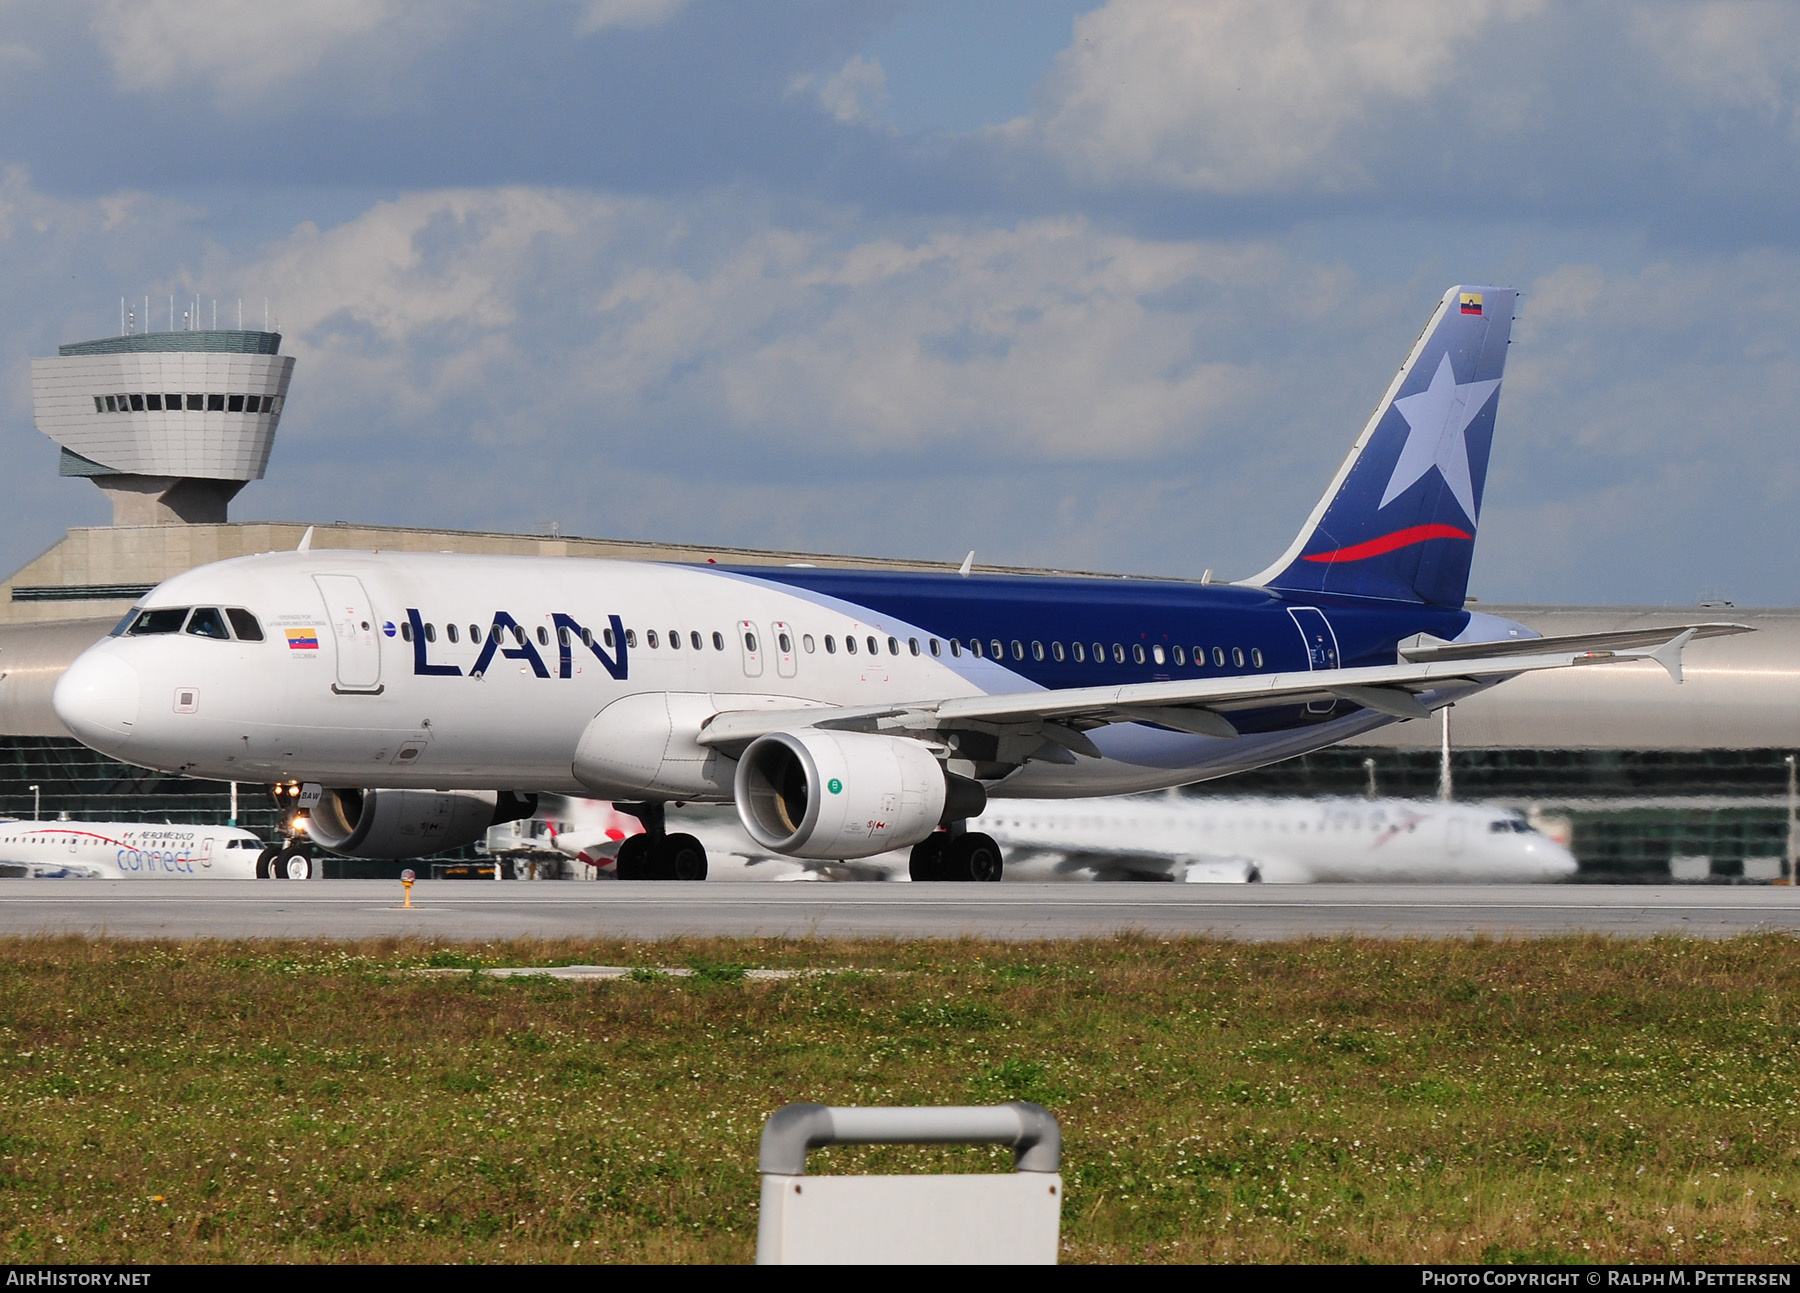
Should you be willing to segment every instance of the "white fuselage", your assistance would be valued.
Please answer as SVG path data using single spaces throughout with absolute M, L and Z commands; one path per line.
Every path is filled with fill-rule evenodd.
M 994 805 L 967 826 L 991 834 L 1006 852 L 1006 878 L 1020 880 L 1164 879 L 1226 883 L 1538 883 L 1570 880 L 1578 864 L 1567 848 L 1534 829 L 1517 812 L 1489 805 L 1391 799 L 1212 798 L 1133 796 L 1066 801 L 1011 801 Z M 699 836 L 716 864 L 735 859 L 714 872 L 719 879 L 905 879 L 908 867 L 907 851 L 899 850 L 855 861 L 806 864 L 776 857 L 752 843 L 736 822 L 671 818 L 671 827 Z M 620 841 L 642 830 L 636 820 L 603 804 L 583 805 L 581 824 L 549 833 L 545 842 L 603 875 L 611 875 Z M 490 834 L 490 851 L 496 838 L 511 828 L 501 827 Z
M 74 663 L 57 688 L 57 711 L 84 742 L 134 764 L 226 781 L 307 779 L 329 785 L 439 789 L 505 787 L 609 798 L 729 802 L 734 760 L 694 741 L 702 723 L 719 711 L 895 704 L 1043 690 L 1026 667 L 952 648 L 950 639 L 897 617 L 771 581 L 716 569 L 591 560 L 344 552 L 274 553 L 204 566 L 163 583 L 139 606 L 245 608 L 254 614 L 264 640 L 196 636 L 192 630 L 108 638 Z M 1327 745 L 1392 721 L 1378 712 L 1357 710 L 1226 740 L 1126 722 L 1090 734 L 1101 757 L 1027 763 L 990 791 L 1029 798 L 1133 792 L 1218 776 Z M 1244 641 L 1238 655 L 1304 669 L 1304 645 L 1283 609 L 1230 615 L 1209 640 Z M 1072 682 L 1162 678 L 1155 662 L 1134 665 L 1060 665 Z M 601 636 L 631 637 L 627 661 L 609 664 Z M 1266 595 L 1213 589 L 1205 594 L 1263 606 Z M 1131 615 L 1149 633 L 1166 613 Z M 1445 696 L 1476 688 L 1451 679 Z
M 0 819 L 0 863 L 25 866 L 29 875 L 47 878 L 60 876 L 109 879 L 251 879 L 264 844 L 247 829 L 202 825 Z
M 1157 876 L 1198 881 L 1453 883 L 1526 883 L 1568 880 L 1576 874 L 1577 862 L 1566 848 L 1531 828 L 1517 812 L 1486 805 L 1405 800 L 1127 797 L 1065 802 L 998 803 L 969 825 L 992 835 L 1006 849 L 1008 873 L 1022 878 L 1043 872 Z

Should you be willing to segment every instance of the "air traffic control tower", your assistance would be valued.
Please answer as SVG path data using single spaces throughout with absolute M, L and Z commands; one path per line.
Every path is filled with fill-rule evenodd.
M 60 475 L 90 477 L 112 500 L 115 526 L 226 523 L 228 503 L 248 483 L 264 476 L 295 360 L 279 354 L 280 333 L 242 330 L 182 330 L 130 334 L 62 345 L 57 356 L 32 360 L 32 384 L 36 427 L 61 447 Z

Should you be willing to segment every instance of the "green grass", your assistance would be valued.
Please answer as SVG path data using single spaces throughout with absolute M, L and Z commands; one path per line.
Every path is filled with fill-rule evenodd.
M 692 941 L 660 944 L 156 944 L 43 939 L 0 942 L 0 1248 L 9 1261 L 748 1260 L 754 1252 L 757 1138 L 765 1115 L 789 1100 L 874 1104 L 1036 1100 L 1057 1112 L 1065 1131 L 1065 1256 L 1077 1260 L 1450 1261 L 1785 1261 L 1800 1230 L 1796 1028 L 1800 1021 L 1800 941 L 1763 938 L 1731 941 L 1317 942 L 1257 945 L 1132 939 L 1069 944 Z M 812 1156 L 813 1171 L 1003 1169 L 1003 1150 L 838 1147 Z M 412 974 L 413 968 L 578 963 L 690 967 L 696 974 L 588 982 Z M 746 980 L 744 967 L 829 966 L 840 974 Z

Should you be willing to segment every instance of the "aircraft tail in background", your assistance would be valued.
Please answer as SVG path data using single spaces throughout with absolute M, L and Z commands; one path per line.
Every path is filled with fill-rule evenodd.
M 1459 285 L 1448 290 L 1337 474 L 1290 548 L 1271 567 L 1242 583 L 1292 592 L 1325 592 L 1459 608 L 1464 605 L 1516 295 L 1512 288 Z

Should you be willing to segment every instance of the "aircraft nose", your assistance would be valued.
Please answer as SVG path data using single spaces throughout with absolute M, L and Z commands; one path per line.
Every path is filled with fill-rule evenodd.
M 139 716 L 140 682 L 135 668 L 110 653 L 90 651 L 77 658 L 58 681 L 52 697 L 53 708 L 64 725 L 85 744 L 103 751 L 120 746 L 131 734 Z

